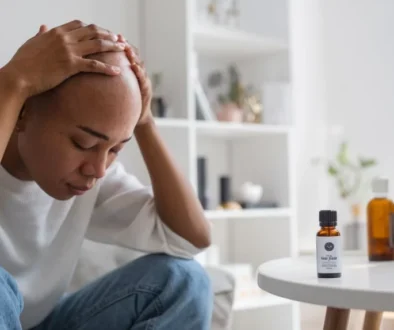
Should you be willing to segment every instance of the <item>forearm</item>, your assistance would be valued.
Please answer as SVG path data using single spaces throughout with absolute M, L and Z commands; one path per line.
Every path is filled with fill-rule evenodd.
M 26 98 L 22 92 L 22 88 L 15 79 L 12 78 L 5 69 L 0 69 L 0 163 L 2 159 L 6 148 L 10 138 L 15 126 L 20 111 L 24 103 Z
M 135 135 L 151 178 L 155 198 L 155 202 L 158 214 L 164 223 L 175 232 L 199 248 L 207 247 L 210 243 L 210 227 L 204 216 L 203 210 L 189 182 L 182 174 L 178 168 L 159 134 L 158 131 L 153 121 L 136 127 Z

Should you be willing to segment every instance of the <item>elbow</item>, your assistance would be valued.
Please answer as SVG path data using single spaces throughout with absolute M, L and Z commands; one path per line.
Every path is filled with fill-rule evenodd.
M 209 247 L 212 243 L 212 237 L 211 228 L 207 222 L 207 225 L 199 234 L 195 236 L 194 240 L 193 245 L 199 249 L 205 249 Z
M 209 247 L 212 243 L 210 235 L 204 235 L 196 240 L 196 242 L 192 243 L 199 249 L 205 249 Z

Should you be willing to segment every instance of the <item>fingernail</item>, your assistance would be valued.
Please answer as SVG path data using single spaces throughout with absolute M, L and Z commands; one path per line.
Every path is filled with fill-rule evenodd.
M 125 49 L 126 45 L 127 44 L 122 43 L 118 43 L 118 45 L 121 49 Z
M 114 42 L 118 41 L 118 36 L 114 34 L 112 34 L 112 37 L 113 41 L 116 41 Z

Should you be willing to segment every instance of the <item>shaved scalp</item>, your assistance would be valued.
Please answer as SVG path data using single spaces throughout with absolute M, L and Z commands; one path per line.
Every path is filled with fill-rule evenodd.
M 33 97 L 27 101 L 26 106 L 42 112 L 46 110 L 52 113 L 62 109 L 68 104 L 74 107 L 78 104 L 82 105 L 80 111 L 88 110 L 87 102 L 100 102 L 105 105 L 115 108 L 119 108 L 119 103 L 130 102 L 130 109 L 136 112 L 136 115 L 141 112 L 141 94 L 137 78 L 131 68 L 131 64 L 124 52 L 108 52 L 90 55 L 88 58 L 97 60 L 112 65 L 116 65 L 121 69 L 121 73 L 116 76 L 111 76 L 95 73 L 79 73 L 71 77 L 55 88 L 44 93 Z M 99 108 L 105 109 L 104 106 Z

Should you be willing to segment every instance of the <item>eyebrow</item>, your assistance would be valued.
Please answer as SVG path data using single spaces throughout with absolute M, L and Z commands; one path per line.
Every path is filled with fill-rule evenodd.
M 77 125 L 78 128 L 87 133 L 91 135 L 104 140 L 109 141 L 109 137 L 106 135 L 102 133 L 96 131 L 90 128 L 85 126 Z M 132 137 L 130 137 L 126 139 L 122 141 L 121 142 L 121 143 L 125 143 L 131 140 Z

